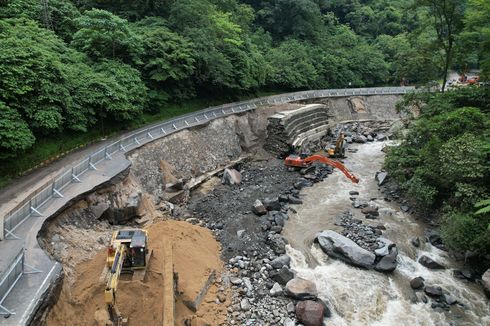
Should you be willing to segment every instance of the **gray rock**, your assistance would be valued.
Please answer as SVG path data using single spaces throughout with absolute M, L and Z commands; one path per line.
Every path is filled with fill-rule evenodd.
M 412 246 L 413 244 L 413 246 L 418 248 L 420 245 L 420 239 L 417 237 L 413 237 L 410 239 Z
M 351 240 L 331 230 L 327 230 L 320 233 L 317 237 L 319 243 L 322 250 L 332 257 L 340 259 L 348 263 L 353 265 L 367 268 L 371 268 L 375 261 L 376 256 L 372 253 L 361 247 Z
M 270 295 L 273 296 L 277 296 L 282 294 L 283 290 L 280 284 L 276 282 L 270 290 Z
M 368 202 L 366 200 L 358 198 L 357 198 L 353 201 L 352 206 L 355 208 L 363 208 L 368 206 Z
M 245 230 L 241 229 L 243 230 L 238 230 L 237 232 L 237 236 L 238 238 L 242 238 L 245 232 Z
M 236 285 L 240 285 L 244 282 L 239 278 L 235 277 L 231 277 L 230 280 L 231 284 Z
M 302 204 L 303 202 L 300 198 L 290 195 L 288 197 L 288 203 L 293 204 Z
M 379 133 L 381 134 L 377 134 L 376 138 L 378 141 L 382 141 L 386 140 L 387 136 L 386 138 L 386 135 Z
M 286 254 L 285 253 L 285 247 L 287 243 L 287 242 L 281 235 L 277 234 L 269 234 L 267 240 L 268 243 L 273 251 L 278 255 Z
M 387 179 L 388 175 L 388 173 L 383 171 L 382 172 L 378 172 L 376 175 L 376 180 L 378 181 L 378 185 L 383 185 Z
M 271 271 L 269 274 L 270 278 L 275 281 L 282 285 L 284 285 L 292 279 L 294 278 L 294 274 L 287 266 L 283 266 L 280 270 L 276 271 Z
M 278 197 L 274 198 L 266 198 L 263 200 L 263 204 L 268 211 L 280 211 L 281 209 L 281 204 L 279 201 Z
M 445 266 L 437 262 L 429 257 L 422 255 L 418 260 L 419 263 L 426 267 L 430 269 L 445 269 Z
M 415 290 L 420 289 L 424 287 L 424 279 L 421 277 L 414 277 L 410 282 L 410 284 L 411 288 Z
M 286 309 L 289 315 L 290 314 L 291 314 L 295 312 L 295 306 L 293 302 L 289 302 L 286 307 Z
M 284 266 L 289 266 L 290 262 L 290 257 L 287 255 L 281 255 L 270 262 L 270 264 L 273 268 L 278 269 L 282 268 Z
M 250 310 L 251 306 L 249 300 L 246 298 L 245 298 L 241 300 L 240 305 L 240 309 L 244 311 L 246 311 Z
M 379 248 L 375 250 L 375 252 L 376 256 L 381 257 L 387 256 L 390 252 L 390 249 L 395 246 L 395 243 L 390 240 L 383 238 L 379 237 L 377 240 Z
M 442 297 L 445 302 L 449 305 L 453 305 L 453 304 L 457 303 L 457 301 L 452 295 L 447 293 L 443 293 L 443 297 Z
M 366 214 L 368 214 L 374 216 L 379 216 L 378 207 L 368 206 L 361 209 L 361 213 Z
M 396 247 L 392 247 L 389 254 L 385 256 L 376 264 L 375 269 L 376 270 L 380 272 L 392 272 L 396 269 L 397 263 L 397 259 L 398 251 Z
M 316 299 L 318 294 L 317 289 L 315 283 L 305 279 L 299 278 L 295 278 L 286 283 L 285 289 L 285 294 L 290 297 L 294 299 L 301 300 Z
M 222 184 L 235 185 L 239 185 L 241 182 L 242 177 L 240 172 L 234 169 L 228 169 L 228 168 L 224 170 L 224 171 L 222 179 Z
M 253 286 L 250 279 L 251 278 L 245 277 L 241 280 L 243 280 L 243 283 L 245 287 L 249 292 L 254 290 Z
M 289 318 L 286 318 L 283 323 L 283 326 L 295 326 L 295 322 Z
M 266 208 L 261 201 L 257 199 L 254 203 L 252 207 L 252 212 L 257 215 L 264 215 L 267 213 L 267 209 Z
M 484 291 L 487 297 L 490 298 L 490 269 L 487 269 L 485 273 L 482 276 L 482 283 Z
M 400 208 L 402 211 L 406 213 L 407 212 L 411 209 L 410 208 L 408 205 L 401 205 Z
M 438 286 L 426 286 L 424 290 L 424 291 L 428 296 L 435 297 L 440 297 L 442 294 L 442 288 Z
M 367 138 L 365 136 L 361 135 L 356 135 L 355 137 L 354 135 L 353 141 L 357 143 L 365 143 L 367 142 Z

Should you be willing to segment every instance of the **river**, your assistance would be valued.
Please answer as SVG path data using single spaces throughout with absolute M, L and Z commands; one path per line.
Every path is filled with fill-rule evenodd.
M 298 276 L 316 282 L 320 298 L 327 300 L 332 310 L 332 317 L 327 320 L 327 325 L 490 325 L 490 306 L 480 286 L 476 284 L 457 279 L 453 275 L 453 269 L 460 267 L 447 253 L 423 241 L 418 249 L 409 242 L 412 237 L 417 236 L 424 240 L 424 227 L 414 217 L 401 211 L 398 203 L 385 201 L 374 178 L 376 172 L 381 169 L 385 154 L 380 150 L 387 144 L 383 142 L 374 142 L 361 145 L 352 145 L 358 152 L 348 154 L 345 164 L 361 181 L 356 185 L 350 182 L 340 171 L 336 171 L 322 182 L 302 191 L 303 205 L 296 206 L 297 214 L 291 214 L 282 233 L 289 242 L 287 250 L 292 259 L 291 266 Z M 399 252 L 397 269 L 392 274 L 384 274 L 374 271 L 357 268 L 328 257 L 313 241 L 318 232 L 329 229 L 341 232 L 341 227 L 335 225 L 336 216 L 349 209 L 356 218 L 362 219 L 364 224 L 384 224 L 387 229 L 382 236 L 396 242 Z M 410 279 L 421 275 L 425 280 L 425 285 L 439 285 L 458 300 L 459 304 L 452 305 L 450 311 L 433 310 L 430 303 L 417 302 L 415 293 L 409 286 Z M 349 194 L 351 190 L 359 191 L 359 197 L 371 200 L 379 207 L 380 216 L 375 220 L 366 220 L 360 210 L 352 208 Z M 422 255 L 426 255 L 447 266 L 445 270 L 429 270 L 416 261 Z

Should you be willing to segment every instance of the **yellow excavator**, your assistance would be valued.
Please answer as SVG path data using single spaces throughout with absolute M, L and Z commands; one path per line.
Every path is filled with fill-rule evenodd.
M 127 324 L 127 319 L 122 317 L 121 313 L 117 305 L 117 290 L 121 273 L 129 273 L 133 274 L 133 279 L 143 280 L 145 275 L 151 254 L 148 249 L 148 234 L 146 230 L 138 229 L 126 229 L 113 232 L 107 256 L 108 275 L 104 295 L 106 305 L 110 320 L 113 325 L 121 326 Z
M 327 151 L 329 157 L 337 158 L 341 158 L 345 157 L 345 137 L 343 132 L 342 131 L 336 141 L 335 146 L 334 148 L 329 148 Z

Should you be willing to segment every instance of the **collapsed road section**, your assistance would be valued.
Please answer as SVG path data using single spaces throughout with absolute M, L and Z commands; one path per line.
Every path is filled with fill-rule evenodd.
M 85 171 L 89 181 L 78 183 L 81 175 L 75 175 L 74 183 L 64 190 L 61 197 L 36 207 L 29 214 L 33 216 L 39 212 L 40 217 L 35 220 L 29 218 L 16 229 L 16 235 L 32 234 L 29 243 L 30 248 L 37 248 L 37 231 L 48 217 L 53 220 L 53 214 L 58 213 L 73 204 L 77 205 L 80 199 L 85 197 L 94 187 L 103 187 L 119 182 L 112 179 L 118 172 L 126 169 L 131 164 L 131 171 L 133 175 L 141 185 L 143 196 L 147 193 L 154 198 L 150 199 L 158 205 L 169 200 L 177 202 L 185 202 L 189 185 L 196 179 L 207 172 L 215 170 L 227 163 L 240 158 L 242 154 L 246 152 L 261 155 L 257 145 L 264 137 L 267 123 L 266 117 L 286 108 L 278 106 L 273 106 L 263 110 L 258 110 L 240 115 L 214 121 L 202 128 L 203 132 L 211 132 L 207 135 L 209 140 L 199 147 L 200 151 L 193 150 L 195 139 L 206 139 L 206 135 L 199 135 L 200 130 L 186 130 L 165 138 L 165 142 L 155 141 L 130 154 L 130 160 L 125 159 L 123 150 L 117 156 L 112 155 L 112 160 L 106 160 L 97 164 L 97 170 Z M 13 306 L 20 307 L 16 311 L 8 310 L 10 312 L 19 312 L 29 306 L 32 311 L 27 314 L 21 313 L 26 318 L 21 320 L 25 323 L 37 309 L 39 300 L 33 299 L 29 300 L 26 306 L 16 305 L 15 301 L 17 297 L 28 298 L 32 296 L 19 295 L 23 289 L 13 286 L 9 290 L 2 293 L 2 303 L 4 307 Z M 176 172 L 175 182 L 164 181 L 165 175 L 163 171 L 165 164 L 162 160 L 167 162 Z M 52 269 L 43 269 L 37 274 L 43 277 L 38 281 L 43 285 L 52 284 L 46 276 L 50 278 L 55 274 Z M 9 280 L 10 285 L 21 285 L 23 280 L 33 275 L 27 276 L 29 262 L 26 262 L 18 282 L 10 282 L 10 277 L 2 277 Z M 45 257 L 40 247 L 38 252 L 30 249 L 25 253 L 25 257 Z M 189 144 L 189 157 L 182 161 L 181 144 Z M 358 114 L 349 107 L 349 101 L 339 96 L 338 101 L 352 111 L 351 118 Z M 27 282 L 35 285 L 34 294 L 44 297 L 45 289 L 37 288 L 37 282 Z M 229 143 L 223 145 L 223 138 L 222 133 L 229 127 L 231 131 L 229 135 Z M 10 314 L 9 323 L 19 318 L 21 314 Z M 117 204 L 117 198 L 111 198 L 108 205 Z M 139 223 L 148 223 L 145 216 L 141 216 Z M 112 218 L 119 215 L 106 213 L 104 217 Z M 371 109 L 375 112 L 377 106 L 373 104 L 367 111 Z M 105 212 L 103 208 L 107 203 L 99 207 L 99 211 Z M 2 273 L 9 272 L 8 268 L 2 269 Z M 383 99 L 382 94 L 374 96 Z M 209 139 L 215 140 L 211 146 Z M 143 144 L 136 138 L 136 143 Z M 297 99 L 293 96 L 289 100 Z M 113 176 L 108 171 L 114 172 Z M 104 244 L 104 240 L 98 240 Z M 177 144 L 172 145 L 172 141 Z M 61 241 L 51 241 L 56 243 Z M 60 259 L 64 263 L 68 262 Z

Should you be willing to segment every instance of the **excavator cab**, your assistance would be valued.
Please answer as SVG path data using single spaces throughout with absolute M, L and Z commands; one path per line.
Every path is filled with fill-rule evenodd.
M 108 249 L 107 264 L 110 269 L 113 264 L 116 251 L 119 246 L 126 246 L 124 261 L 122 268 L 122 271 L 132 271 L 140 269 L 145 269 L 147 264 L 147 255 L 148 251 L 147 246 L 148 236 L 146 230 L 134 229 L 129 229 L 125 230 L 114 231 L 109 248 Z

